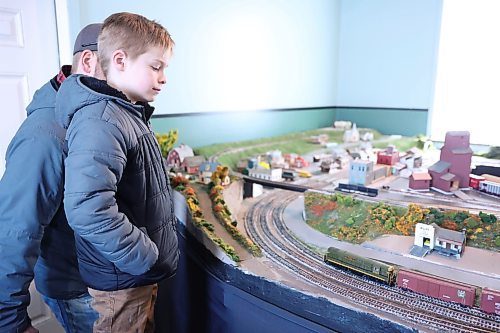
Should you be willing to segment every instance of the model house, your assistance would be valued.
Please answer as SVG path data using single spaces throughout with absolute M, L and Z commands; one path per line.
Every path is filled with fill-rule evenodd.
M 392 166 L 392 165 L 396 164 L 399 160 L 399 153 L 395 148 L 393 145 L 389 145 L 386 149 L 378 152 L 377 155 L 377 164 L 383 164 Z
M 333 127 L 337 129 L 350 130 L 352 126 L 352 122 L 348 121 L 334 121 Z
M 429 190 L 430 188 L 432 178 L 428 172 L 413 172 L 409 178 L 409 188 L 415 190 Z
M 309 141 L 310 143 L 319 144 L 323 145 L 327 143 L 329 138 L 327 134 L 322 134 L 315 136 L 311 136 L 309 139 Z
M 282 177 L 282 169 L 280 168 L 269 169 L 261 168 L 252 168 L 254 169 L 249 169 L 249 176 L 251 177 L 268 180 L 275 181 L 280 181 Z
M 269 162 L 271 168 L 288 168 L 288 164 L 283 156 L 281 151 L 279 150 L 274 150 L 267 153 L 267 159 Z
M 409 170 L 413 170 L 415 168 L 420 168 L 422 165 L 422 155 L 419 149 L 417 148 L 413 148 L 409 150 L 405 153 L 406 154 L 400 156 L 400 158 L 399 162 L 405 165 Z
M 189 174 L 196 174 L 199 172 L 199 168 L 202 163 L 206 161 L 205 160 L 204 156 L 200 156 L 196 155 L 198 156 L 186 156 L 181 164 L 181 167 L 184 168 L 185 172 Z
M 297 154 L 293 153 L 289 154 L 285 154 L 283 155 L 285 163 L 286 164 L 288 164 L 290 168 L 299 168 L 306 167 L 310 164 L 303 157 Z
M 465 230 L 460 231 L 456 231 L 443 228 L 440 227 L 434 223 L 429 225 L 421 223 L 417 223 L 415 227 L 415 234 L 414 245 L 418 247 L 428 249 L 426 253 L 435 250 L 440 254 L 447 256 L 452 256 L 458 259 L 462 256 L 465 247 L 466 239 L 466 235 Z
M 439 161 L 429 167 L 428 171 L 432 178 L 431 183 L 432 188 L 442 191 L 446 192 L 450 192 L 453 190 L 459 190 L 459 182 L 458 177 L 450 172 L 450 163 L 443 161 Z
M 194 156 L 194 154 L 192 148 L 187 145 L 183 144 L 182 144 L 178 147 L 176 147 L 172 149 L 169 153 L 167 157 L 167 165 L 169 166 L 176 167 L 176 168 L 180 167 L 185 158 Z
M 346 143 L 352 143 L 359 142 L 360 138 L 360 135 L 355 123 L 354 123 L 351 129 L 345 131 L 343 137 L 343 141 Z
M 210 161 L 208 162 L 204 162 L 200 165 L 198 174 L 200 182 L 204 183 L 205 184 L 209 184 L 211 181 L 211 177 L 213 173 L 217 170 L 217 168 L 220 164 L 217 162 Z
M 365 186 L 370 184 L 373 180 L 373 171 L 374 165 L 373 161 L 370 161 L 357 159 L 350 162 L 349 171 L 349 184 L 354 185 L 360 185 Z
M 400 162 L 398 162 L 391 166 L 391 173 L 394 175 L 400 175 L 400 174 L 402 170 L 407 168 L 407 165 Z

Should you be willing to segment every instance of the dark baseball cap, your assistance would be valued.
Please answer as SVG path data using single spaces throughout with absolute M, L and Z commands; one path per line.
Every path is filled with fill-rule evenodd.
M 97 46 L 97 42 L 99 34 L 102 28 L 102 23 L 93 23 L 95 24 L 90 24 L 84 27 L 79 33 L 75 41 L 73 55 L 79 52 L 86 50 L 96 51 L 98 50 Z

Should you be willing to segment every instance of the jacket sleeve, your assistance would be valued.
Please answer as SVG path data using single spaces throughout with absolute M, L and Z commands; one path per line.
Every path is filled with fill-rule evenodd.
M 51 221 L 62 202 L 63 186 L 63 158 L 61 141 L 47 135 L 36 135 L 37 129 L 31 128 L 29 134 L 19 132 L 11 143 L 7 152 L 7 160 L 5 173 L 0 181 L 0 318 L 0 332 L 21 332 L 29 326 L 30 320 L 27 313 L 27 307 L 30 301 L 29 286 L 33 278 L 33 270 L 40 251 L 40 244 L 43 234 L 44 227 Z
M 68 148 L 68 156 L 65 162 L 65 178 L 64 207 L 69 224 L 77 234 L 89 243 L 120 270 L 129 274 L 138 275 L 145 273 L 153 266 L 158 257 L 158 249 L 148 236 L 131 223 L 125 214 L 119 212 L 116 199 L 117 186 L 122 176 L 127 160 L 127 149 L 124 135 L 115 125 L 100 119 L 78 117 L 79 112 L 73 119 L 67 132 Z

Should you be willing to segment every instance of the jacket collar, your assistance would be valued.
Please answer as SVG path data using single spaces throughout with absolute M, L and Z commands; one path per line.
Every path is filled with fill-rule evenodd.
M 138 102 L 134 104 L 128 99 L 124 93 L 110 86 L 106 81 L 86 76 L 81 76 L 80 81 L 81 83 L 94 91 L 114 98 L 126 102 L 125 104 L 132 107 L 139 112 L 140 112 L 141 116 L 145 121 L 149 121 L 154 111 L 154 107 L 153 107 L 146 102 Z
M 57 94 L 56 101 L 56 118 L 58 123 L 64 128 L 68 128 L 75 113 L 83 107 L 103 101 L 113 101 L 126 109 L 132 114 L 146 122 L 148 122 L 154 110 L 148 103 L 142 103 L 132 104 L 124 94 L 110 86 L 105 81 L 83 75 L 70 75 L 61 86 Z

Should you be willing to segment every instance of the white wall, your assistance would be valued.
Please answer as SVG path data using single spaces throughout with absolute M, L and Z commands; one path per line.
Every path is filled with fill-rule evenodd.
M 155 103 L 158 113 L 178 113 L 212 111 L 231 111 L 260 109 L 335 106 L 338 39 L 338 10 L 339 0 L 210 0 L 165 1 L 99 0 L 69 1 L 70 36 L 72 41 L 81 27 L 89 23 L 102 21 L 113 12 L 126 11 L 137 13 L 158 21 L 168 29 L 176 43 L 175 53 L 167 72 L 169 83 Z
M 432 111 L 432 119 L 430 128 L 431 138 L 438 140 L 443 140 L 446 132 L 452 130 L 469 130 L 471 134 L 471 142 L 478 144 L 488 144 L 500 146 L 500 134 L 498 134 L 498 126 L 500 122 L 500 49 L 498 45 L 500 26 L 500 2 L 496 0 L 454 0 L 444 2 L 441 38 L 436 86 L 435 101 Z

